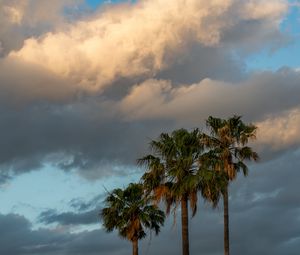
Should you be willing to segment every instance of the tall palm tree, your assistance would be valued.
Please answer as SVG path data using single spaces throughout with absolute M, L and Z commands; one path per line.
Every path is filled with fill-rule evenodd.
M 138 241 L 146 236 L 145 228 L 146 229 L 154 230 L 157 235 L 160 230 L 160 226 L 164 225 L 165 214 L 157 206 L 149 204 L 149 198 L 145 196 L 143 186 L 140 184 L 135 184 L 131 183 L 127 188 L 123 190 L 118 188 L 112 191 L 107 197 L 105 201 L 106 207 L 102 209 L 101 214 L 103 221 L 103 225 L 109 233 L 115 229 L 118 230 L 120 236 L 132 242 L 133 251 L 132 255 L 138 255 Z
M 199 168 L 198 159 L 202 152 L 202 149 L 199 142 L 199 131 L 196 129 L 190 132 L 184 129 L 174 130 L 170 135 L 166 133 L 162 133 L 157 141 L 153 140 L 150 144 L 150 147 L 153 153 L 146 156 L 138 160 L 139 163 L 147 167 L 147 171 L 142 177 L 143 184 L 147 192 L 151 194 L 156 202 L 164 201 L 166 205 L 166 212 L 169 214 L 171 206 L 174 206 L 174 213 L 179 203 L 181 206 L 182 238 L 182 255 L 189 255 L 189 243 L 188 202 L 192 210 L 192 215 L 195 215 L 197 207 L 197 193 L 199 189 L 199 177 L 198 172 Z
M 248 168 L 244 161 L 258 160 L 258 154 L 252 150 L 252 148 L 245 145 L 251 140 L 256 138 L 255 134 L 257 127 L 251 124 L 246 124 L 241 120 L 241 116 L 236 116 L 226 119 L 216 118 L 211 116 L 207 119 L 206 124 L 210 131 L 210 135 L 202 134 L 200 139 L 201 143 L 205 145 L 208 150 L 207 154 L 207 158 L 210 158 L 210 162 L 215 171 L 219 172 L 219 176 L 226 184 L 221 190 L 223 198 L 224 214 L 224 254 L 229 255 L 229 230 L 228 197 L 228 190 L 229 182 L 235 179 L 238 172 L 242 170 L 243 174 L 246 176 L 248 172 Z

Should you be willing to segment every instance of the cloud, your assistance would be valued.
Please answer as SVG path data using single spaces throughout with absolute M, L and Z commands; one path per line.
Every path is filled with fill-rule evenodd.
M 70 212 L 63 212 L 61 213 L 51 209 L 48 210 L 43 212 L 39 215 L 39 222 L 48 225 L 54 223 L 58 223 L 61 225 L 82 225 L 82 224 L 86 225 L 93 224 L 101 222 L 100 221 L 99 215 L 100 209 L 95 209 L 90 211 L 78 213 Z
M 103 202 L 105 198 L 105 194 L 100 194 L 87 201 L 79 198 L 72 199 L 69 204 L 73 211 L 63 212 L 59 212 L 52 209 L 48 209 L 41 212 L 38 217 L 38 221 L 43 224 L 47 225 L 55 223 L 59 226 L 74 226 L 83 225 L 100 224 L 101 219 L 100 216 L 100 211 L 102 206 L 102 202 Z
M 91 180 L 109 175 L 132 174 L 136 169 L 128 166 L 135 165 L 138 154 L 142 152 L 150 137 L 154 136 L 160 132 L 162 126 L 169 126 L 166 121 L 162 122 L 124 122 L 111 104 L 93 97 L 89 97 L 72 103 L 66 104 L 43 102 L 36 102 L 32 104 L 18 107 L 2 104 L 0 124 L 2 136 L 1 141 L 3 145 L 0 149 L 0 166 L 3 176 L 19 174 L 38 169 L 47 163 L 67 171 L 78 170 L 82 175 Z
M 9 107 L 26 107 L 40 102 L 65 103 L 78 96 L 78 92 L 75 85 L 71 84 L 66 80 L 42 68 L 38 65 L 33 65 L 11 59 L 0 60 L 0 79 L 1 83 L 0 88 L 0 104 Z
M 0 41 L 3 48 L 0 52 L 0 56 L 5 56 L 12 50 L 17 50 L 21 48 L 25 40 L 31 37 L 40 35 L 48 31 L 53 29 L 57 26 L 64 23 L 67 19 L 67 16 L 64 10 L 70 10 L 69 13 L 76 12 L 76 8 L 84 1 L 80 0 L 54 0 L 50 2 L 43 0 L 38 1 L 30 0 L 1 0 L 0 5 L 0 21 L 1 25 L 0 30 Z
M 124 241 L 120 240 L 116 237 L 112 238 L 103 231 L 99 230 L 88 232 L 82 232 L 78 234 L 71 234 L 63 228 L 59 228 L 52 230 L 45 229 L 31 230 L 31 224 L 27 219 L 22 216 L 13 214 L 6 215 L 0 215 L 1 236 L 0 245 L 0 254 L 21 255 L 29 254 L 36 255 L 40 255 L 44 254 L 53 255 L 85 254 L 90 255 L 103 254 L 109 254 L 116 255 L 126 247 L 130 250 L 130 246 Z M 112 247 L 112 243 L 116 243 Z
M 282 69 L 276 72 L 263 72 L 252 75 L 246 80 L 231 83 L 207 79 L 195 84 L 178 86 L 174 86 L 171 81 L 150 79 L 133 87 L 129 93 L 119 104 L 120 111 L 123 112 L 123 118 L 128 121 L 167 119 L 175 122 L 177 127 L 183 126 L 196 127 L 203 125 L 204 121 L 209 115 L 222 117 L 226 118 L 235 114 L 244 116 L 244 119 L 255 123 L 258 127 L 258 133 L 257 142 L 253 144 L 265 159 L 269 158 L 283 152 L 300 146 L 299 112 L 300 108 L 298 96 L 300 92 L 299 80 L 300 80 L 299 72 L 288 69 Z
M 279 22 L 287 11 L 287 3 L 279 0 L 273 0 L 271 4 L 267 4 L 263 1 L 251 1 L 245 5 L 238 1 L 208 1 L 190 0 L 186 1 L 180 0 L 172 1 L 172 4 L 167 4 L 161 0 L 146 0 L 133 4 L 126 4 L 113 6 L 89 19 L 79 21 L 63 30 L 47 33 L 40 37 L 27 39 L 21 50 L 10 53 L 10 57 L 14 57 L 30 63 L 38 64 L 61 76 L 70 78 L 84 88 L 89 90 L 100 89 L 123 77 L 153 76 L 173 64 L 176 58 L 188 50 L 190 44 L 196 43 L 208 47 L 215 47 L 222 43 L 222 39 L 229 30 L 233 30 L 242 22 L 260 21 L 267 24 L 271 34 L 276 30 L 278 35 Z M 247 25 L 242 28 L 247 31 Z M 261 26 L 255 26 L 259 30 Z
M 73 209 L 77 209 L 79 212 L 86 211 L 90 209 L 95 207 L 97 205 L 104 201 L 105 197 L 105 195 L 103 194 L 102 194 L 95 196 L 95 197 L 88 201 L 84 201 L 84 200 L 79 198 L 73 199 L 71 200 L 69 204 Z
M 70 235 L 65 235 L 54 231 L 50 231 L 45 229 L 40 229 L 36 231 L 32 231 L 30 222 L 22 216 L 13 214 L 7 215 L 0 215 L 0 223 L 2 234 L 1 232 L 2 237 L 0 241 L 1 246 L 0 251 L 3 254 L 19 255 L 28 254 L 41 254 L 49 252 L 60 254 L 60 250 L 63 245 L 63 243 L 67 243 L 70 239 Z
M 271 150 L 277 152 L 282 150 L 293 149 L 299 147 L 300 143 L 300 107 L 299 107 L 286 111 L 278 115 L 272 115 L 261 122 L 260 121 L 257 125 L 259 129 L 258 136 L 258 140 L 260 144 L 266 148 L 267 146 Z
M 16 50 L 0 60 L 0 99 L 1 111 L 0 127 L 3 145 L 0 149 L 0 165 L 3 182 L 14 175 L 38 169 L 49 163 L 66 171 L 76 170 L 90 180 L 113 174 L 117 175 L 136 172 L 135 160 L 146 151 L 148 141 L 157 137 L 160 132 L 184 126 L 188 128 L 202 125 L 209 115 L 229 116 L 235 113 L 245 115 L 247 120 L 262 121 L 267 115 L 297 107 L 299 74 L 291 70 L 281 70 L 275 73 L 267 72 L 252 75 L 243 71 L 243 62 L 235 59 L 229 49 L 234 46 L 240 49 L 239 41 L 243 35 L 229 39 L 228 35 L 242 28 L 242 32 L 254 28 L 256 33 L 267 28 L 274 34 L 279 33 L 279 22 L 286 13 L 287 3 L 274 0 L 274 7 L 262 1 L 250 1 L 246 6 L 240 1 L 213 1 L 209 3 L 197 0 L 176 0 L 171 6 L 160 0 L 151 1 L 147 0 L 132 4 L 109 5 L 90 16 L 67 24 L 63 21 L 54 24 L 48 33 L 41 32 L 27 40 L 21 50 Z M 35 16 L 35 9 L 46 8 L 46 2 L 42 1 L 31 10 L 32 1 L 2 2 L 3 6 L 20 9 L 23 15 L 10 18 L 20 20 L 8 21 L 18 27 L 21 23 L 33 27 L 40 22 L 53 20 L 64 6 L 73 6 L 70 1 L 56 2 L 47 16 Z M 279 103 L 265 101 L 270 96 L 277 99 Z M 266 43 L 271 37 L 261 39 Z M 284 82 L 288 90 L 283 89 Z
M 26 87 L 32 86 L 37 98 L 51 98 L 38 101 L 33 94 L 27 93 L 29 102 L 20 104 L 26 97 L 27 90 L 22 91 L 22 76 L 20 76 L 20 88 L 3 94 L 0 125 L 3 136 L 0 158 L 2 172 L 6 177 L 11 174 L 22 173 L 42 167 L 46 162 L 68 171 L 77 169 L 79 173 L 89 179 L 99 178 L 109 175 L 131 174 L 137 171 L 134 166 L 137 158 L 141 157 L 147 150 L 147 145 L 150 139 L 155 139 L 162 131 L 167 132 L 183 126 L 187 128 L 203 127 L 205 119 L 210 115 L 223 117 L 227 117 L 236 114 L 243 115 L 245 120 L 257 123 L 262 133 L 268 132 L 267 124 L 261 124 L 271 116 L 290 111 L 298 111 L 299 105 L 299 72 L 288 69 L 283 69 L 276 72 L 266 72 L 258 73 L 245 80 L 233 82 L 227 82 L 209 79 L 205 79 L 196 84 L 174 85 L 172 81 L 151 79 L 138 84 L 131 89 L 126 96 L 114 100 L 98 95 L 80 95 L 75 91 L 72 98 L 67 90 L 65 95 L 59 92 L 59 84 L 66 81 L 49 76 L 50 81 L 53 81 L 53 91 L 46 88 L 39 91 L 35 89 L 35 78 Z M 299 141 L 293 138 L 300 134 L 298 129 L 294 128 L 294 135 L 289 138 L 286 143 L 279 142 L 281 151 L 269 145 L 273 137 L 267 136 L 258 139 L 256 146 L 260 148 L 266 157 L 276 151 L 282 152 L 295 147 L 299 147 Z M 12 78 L 21 75 L 19 70 L 15 75 L 4 71 L 5 76 Z M 288 127 L 297 127 L 297 122 L 291 120 Z M 44 81 L 35 75 L 37 81 Z M 289 118 L 294 119 L 295 112 Z M 14 88 L 8 86 L 7 91 Z M 43 83 L 37 83 L 39 88 Z M 275 127 L 275 123 L 270 124 Z
M 242 115 L 253 121 L 258 121 L 265 118 L 270 114 L 273 114 L 299 106 L 298 94 L 300 93 L 299 81 L 300 77 L 299 72 L 288 69 L 282 69 L 275 72 L 271 72 L 267 71 L 251 75 L 245 80 L 234 82 L 224 82 L 219 80 L 205 79 L 198 83 L 178 86 L 173 84 L 168 80 L 158 80 L 152 79 L 136 85 L 120 103 L 119 109 L 123 112 L 125 118 L 131 120 L 158 119 L 169 119 L 183 123 L 195 124 L 201 122 L 210 115 L 226 117 L 235 114 Z M 274 100 L 267 100 L 270 98 Z
M 171 80 L 174 86 L 185 84 L 197 83 L 202 80 L 209 77 L 210 79 L 231 82 L 241 80 L 247 78 L 246 65 L 244 59 L 233 56 L 232 51 L 228 47 L 224 45 L 216 47 L 206 47 L 195 43 L 189 46 L 189 50 L 184 53 L 179 57 L 175 59 L 173 64 L 160 72 L 156 75 L 155 79 L 164 80 Z M 234 48 L 236 49 L 241 48 L 235 44 Z M 140 80 L 139 83 L 145 80 Z

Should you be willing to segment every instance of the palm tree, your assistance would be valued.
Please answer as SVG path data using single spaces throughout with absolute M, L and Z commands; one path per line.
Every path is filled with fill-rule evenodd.
M 107 197 L 105 201 L 106 207 L 102 209 L 101 213 L 100 213 L 103 220 L 103 225 L 109 233 L 115 229 L 118 230 L 120 236 L 132 242 L 133 250 L 133 255 L 138 255 L 138 241 L 146 236 L 145 228 L 146 229 L 154 230 L 157 235 L 160 230 L 160 226 L 164 225 L 165 213 L 156 207 L 158 206 L 148 204 L 150 203 L 149 198 L 145 196 L 142 184 L 135 184 L 131 183 L 127 188 L 123 190 L 119 188 L 112 191 Z
M 256 138 L 255 135 L 257 127 L 251 124 L 246 124 L 241 120 L 241 116 L 236 116 L 226 119 L 216 118 L 211 116 L 207 119 L 206 124 L 210 131 L 210 135 L 202 134 L 200 139 L 201 143 L 205 145 L 208 150 L 206 157 L 215 171 L 219 172 L 219 178 L 223 180 L 226 184 L 221 190 L 223 198 L 224 212 L 224 254 L 229 255 L 229 225 L 228 202 L 228 190 L 229 182 L 235 179 L 238 172 L 242 170 L 243 174 L 246 176 L 248 172 L 248 168 L 244 161 L 249 160 L 258 160 L 258 154 L 253 151 L 251 147 L 245 146 L 249 141 Z
M 199 168 L 199 157 L 203 150 L 199 142 L 199 133 L 198 128 L 190 132 L 184 129 L 174 130 L 170 135 L 166 133 L 162 133 L 157 141 L 153 140 L 150 144 L 150 147 L 153 153 L 146 156 L 138 160 L 139 164 L 147 166 L 147 171 L 142 177 L 142 181 L 146 191 L 151 195 L 156 203 L 164 201 L 166 205 L 166 211 L 169 215 L 171 206 L 175 205 L 174 212 L 180 203 L 181 207 L 182 239 L 182 255 L 189 255 L 188 204 L 189 203 L 192 210 L 192 215 L 195 215 L 197 207 L 197 193 L 200 185 L 198 172 Z

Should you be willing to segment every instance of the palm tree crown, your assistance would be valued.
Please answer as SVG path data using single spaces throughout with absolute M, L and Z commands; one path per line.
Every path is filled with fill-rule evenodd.
M 174 130 L 170 135 L 166 133 L 162 133 L 157 141 L 153 140 L 150 144 L 150 147 L 153 153 L 146 156 L 140 159 L 139 163 L 147 166 L 147 172 L 143 175 L 142 180 L 145 188 L 153 197 L 156 202 L 163 200 L 165 202 L 168 214 L 172 205 L 175 205 L 175 210 L 178 204 L 181 204 L 182 232 L 182 246 L 184 255 L 189 255 L 188 224 L 188 203 L 189 201 L 193 216 L 196 212 L 197 206 L 197 193 L 199 189 L 199 158 L 203 150 L 202 146 L 199 142 L 200 131 L 196 129 L 190 132 L 184 129 Z
M 143 186 L 140 184 L 135 184 L 131 183 L 126 189 L 115 189 L 108 195 L 105 201 L 106 207 L 102 209 L 101 214 L 103 221 L 103 225 L 108 232 L 110 232 L 116 229 L 121 237 L 125 238 L 133 243 L 133 254 L 138 255 L 138 241 L 146 236 L 145 228 L 146 229 L 154 230 L 157 235 L 160 230 L 160 226 L 164 225 L 165 214 L 154 205 L 149 205 L 149 199 L 144 195 Z
M 215 170 L 224 171 L 226 174 L 229 180 L 235 179 L 238 172 L 242 170 L 245 176 L 248 172 L 248 168 L 244 161 L 247 160 L 258 160 L 258 154 L 252 150 L 253 149 L 246 145 L 249 141 L 256 138 L 256 131 L 257 127 L 251 124 L 246 124 L 241 120 L 241 116 L 234 116 L 226 120 L 226 119 L 217 118 L 210 116 L 206 122 L 207 126 L 210 131 L 210 135 L 202 134 L 201 138 L 201 142 L 209 149 L 209 153 L 211 160 L 214 164 Z
M 167 212 L 169 213 L 170 206 L 181 200 L 182 197 L 187 196 L 191 201 L 191 206 L 194 214 L 196 211 L 196 202 L 195 198 L 197 194 L 197 190 L 195 189 L 191 192 L 192 183 L 194 183 L 198 168 L 198 159 L 202 150 L 199 144 L 199 133 L 198 128 L 191 132 L 184 129 L 174 130 L 171 135 L 166 133 L 162 133 L 157 141 L 153 140 L 150 144 L 150 148 L 154 152 L 138 160 L 139 163 L 147 166 L 147 172 L 142 177 L 142 179 L 144 186 L 148 192 L 153 192 L 154 198 L 157 202 L 164 200 L 167 206 Z
M 244 175 L 247 175 L 248 171 L 248 167 L 245 163 L 246 160 L 258 160 L 258 154 L 252 150 L 252 148 L 246 145 L 250 140 L 255 139 L 256 126 L 250 124 L 246 124 L 241 120 L 241 116 L 234 116 L 228 119 L 215 118 L 210 116 L 206 123 L 210 131 L 210 135 L 204 134 L 201 135 L 200 142 L 206 147 L 207 151 L 203 156 L 207 164 L 218 173 L 219 178 L 226 186 L 222 185 L 222 188 L 217 191 L 222 193 L 224 209 L 224 254 L 229 255 L 229 220 L 228 197 L 228 188 L 229 182 L 235 179 L 238 172 L 242 170 Z

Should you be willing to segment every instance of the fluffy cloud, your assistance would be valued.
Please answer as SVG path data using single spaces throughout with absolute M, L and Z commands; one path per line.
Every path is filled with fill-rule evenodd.
M 40 35 L 46 32 L 60 24 L 65 23 L 66 17 L 63 13 L 65 9 L 75 10 L 70 12 L 75 12 L 82 0 L 54 0 L 50 2 L 46 0 L 35 1 L 33 0 L 0 0 L 0 21 L 1 25 L 0 30 L 0 42 L 2 46 L 2 52 L 0 49 L 0 56 L 8 54 L 12 50 L 16 50 L 20 49 L 27 38 Z
M 293 109 L 286 111 L 279 115 L 271 116 L 263 121 L 258 123 L 257 125 L 259 129 L 258 138 L 260 144 L 265 147 L 269 147 L 269 150 L 278 151 L 286 149 L 292 149 L 297 148 L 300 144 L 300 107 L 298 107 Z
M 209 79 L 205 79 L 198 83 L 190 85 L 180 86 L 176 86 L 172 85 L 171 81 L 151 79 L 133 87 L 129 94 L 119 103 L 119 107 L 123 114 L 123 118 L 128 121 L 166 119 L 176 122 L 178 127 L 183 125 L 194 126 L 199 126 L 210 115 L 224 117 L 225 118 L 234 114 L 241 115 L 247 120 L 254 122 L 258 127 L 258 140 L 255 146 L 268 159 L 272 153 L 278 153 L 292 148 L 296 148 L 300 146 L 300 140 L 299 115 L 300 107 L 299 98 L 300 88 L 299 84 L 300 76 L 299 72 L 288 69 L 283 69 L 276 72 L 264 72 L 255 74 L 248 79 L 241 82 L 229 83 Z
M 134 4 L 120 5 L 98 14 L 91 19 L 80 21 L 60 31 L 47 33 L 39 38 L 33 38 L 26 40 L 22 49 L 9 55 L 11 56 L 32 63 L 38 64 L 62 76 L 71 78 L 85 88 L 90 89 L 100 89 L 121 77 L 152 76 L 168 67 L 181 54 L 187 50 L 190 44 L 195 42 L 201 45 L 211 47 L 219 45 L 227 32 L 235 30 L 242 22 L 258 21 L 267 24 L 270 34 L 278 30 L 278 24 L 287 10 L 287 5 L 284 1 L 273 0 L 271 4 L 267 4 L 263 1 L 254 0 L 245 5 L 238 1 L 222 1 L 176 0 L 169 4 L 161 0 L 145 0 Z M 242 28 L 247 31 L 247 25 Z M 258 31 L 261 26 L 257 26 Z
M 224 117 L 236 114 L 245 116 L 245 118 L 257 121 L 267 117 L 268 114 L 276 113 L 299 106 L 299 101 L 298 96 L 300 92 L 299 80 L 300 78 L 300 73 L 289 69 L 283 69 L 276 72 L 263 72 L 251 75 L 249 78 L 238 82 L 225 82 L 217 80 L 205 79 L 198 83 L 180 86 L 173 85 L 171 81 L 150 79 L 133 87 L 129 93 L 120 103 L 119 109 L 123 112 L 126 119 L 137 120 L 162 118 L 160 119 L 171 119 L 183 123 L 198 123 L 210 115 L 222 116 Z M 272 98 L 272 100 L 267 99 Z

